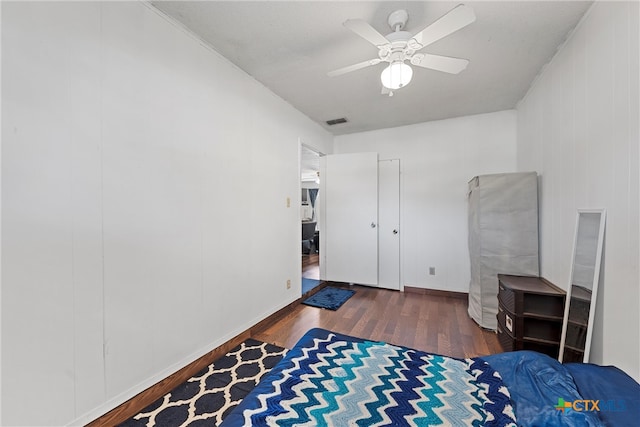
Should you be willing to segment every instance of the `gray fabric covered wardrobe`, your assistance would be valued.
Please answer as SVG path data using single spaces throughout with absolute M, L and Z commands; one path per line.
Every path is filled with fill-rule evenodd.
M 471 276 L 469 290 L 469 302 L 468 313 L 481 327 L 494 330 L 497 326 L 498 298 L 498 284 L 497 273 L 528 276 L 539 276 L 538 239 L 538 207 L 537 172 L 523 172 L 475 176 L 469 183 L 468 202 L 469 245 Z

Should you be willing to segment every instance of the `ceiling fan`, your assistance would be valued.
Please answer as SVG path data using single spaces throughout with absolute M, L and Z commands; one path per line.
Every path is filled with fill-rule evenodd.
M 388 22 L 393 31 L 385 36 L 381 34 L 368 23 L 360 19 L 348 19 L 343 25 L 378 48 L 378 57 L 329 72 L 328 76 L 333 77 L 385 62 L 390 64 L 381 72 L 381 81 L 383 85 L 383 94 L 393 95 L 393 91 L 405 86 L 412 80 L 413 70 L 405 61 L 415 66 L 431 69 L 453 74 L 457 74 L 466 68 L 470 61 L 463 59 L 417 52 L 435 42 L 474 22 L 476 18 L 472 7 L 460 4 L 423 30 L 413 35 L 403 29 L 408 19 L 408 14 L 406 10 L 397 10 L 389 15 Z

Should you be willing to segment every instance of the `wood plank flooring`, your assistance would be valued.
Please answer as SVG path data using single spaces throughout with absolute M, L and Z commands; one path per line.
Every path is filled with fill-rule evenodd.
M 410 347 L 425 351 L 459 358 L 480 356 L 502 352 L 495 332 L 483 330 L 467 315 L 467 301 L 457 296 L 447 296 L 386 290 L 362 286 L 354 286 L 330 284 L 334 286 L 343 286 L 356 290 L 356 294 L 352 297 L 337 311 L 320 309 L 299 303 L 294 305 L 277 319 L 251 329 L 251 334 L 253 338 L 288 348 L 292 347 L 307 330 L 318 327 L 349 335 Z
M 319 280 L 320 277 L 319 272 L 319 254 L 315 253 L 316 254 L 302 255 L 302 277 L 306 278 Z

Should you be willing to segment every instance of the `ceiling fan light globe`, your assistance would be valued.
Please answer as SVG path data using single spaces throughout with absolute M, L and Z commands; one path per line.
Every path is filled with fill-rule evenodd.
M 401 88 L 409 84 L 412 78 L 413 72 L 411 67 L 403 62 L 396 62 L 392 63 L 382 71 L 380 78 L 383 86 L 389 89 L 394 90 Z

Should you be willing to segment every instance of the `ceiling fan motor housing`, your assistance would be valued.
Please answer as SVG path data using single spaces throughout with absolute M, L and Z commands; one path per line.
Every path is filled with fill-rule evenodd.
M 396 31 L 385 36 L 390 43 L 387 45 L 380 47 L 379 56 L 381 60 L 385 61 L 397 59 L 397 55 L 401 55 L 405 59 L 409 59 L 415 51 L 409 42 L 412 37 L 411 33 L 404 31 Z
M 379 56 L 381 60 L 391 62 L 401 60 L 410 59 L 417 48 L 410 42 L 412 39 L 412 34 L 407 31 L 402 31 L 408 19 L 408 11 L 401 9 L 391 13 L 388 18 L 388 23 L 393 31 L 384 37 L 390 42 L 389 45 L 381 46 L 379 52 Z

